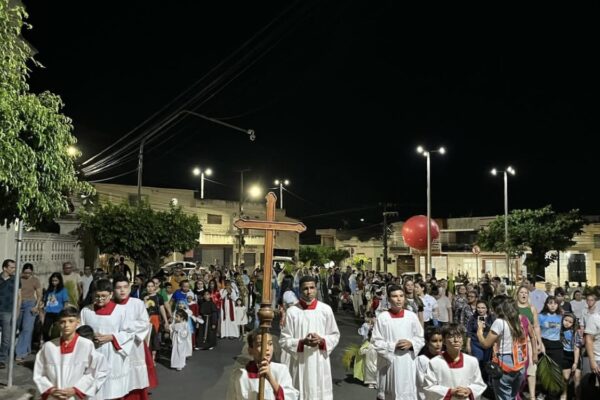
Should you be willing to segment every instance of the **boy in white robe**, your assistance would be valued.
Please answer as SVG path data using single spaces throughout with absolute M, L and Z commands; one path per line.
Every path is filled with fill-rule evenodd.
M 487 386 L 482 379 L 478 360 L 474 357 L 461 353 L 465 334 L 464 326 L 454 323 L 442 327 L 442 334 L 446 351 L 430 360 L 425 379 L 426 384 L 425 390 L 429 399 L 449 400 L 454 399 L 466 399 L 475 400 L 480 398 Z
M 80 323 L 78 311 L 75 307 L 66 307 L 59 315 L 59 321 L 61 333 L 60 338 L 46 342 L 36 356 L 33 379 L 43 399 L 87 399 L 93 397 L 104 381 L 103 373 L 105 369 L 97 367 L 98 360 L 95 354 L 95 347 L 93 342 L 78 335 L 75 330 Z
M 258 399 L 259 385 L 260 376 L 265 376 L 265 385 L 264 400 L 296 400 L 298 397 L 298 392 L 293 386 L 291 376 L 286 366 L 282 364 L 271 362 L 273 351 L 273 343 L 271 335 L 268 333 L 268 345 L 264 360 L 261 357 L 262 335 L 258 330 L 250 332 L 247 336 L 248 352 L 253 360 L 249 362 L 243 367 L 236 367 L 232 373 L 228 387 L 226 400 L 253 400 Z
M 225 288 L 221 290 L 222 303 L 221 312 L 221 325 L 220 332 L 221 338 L 239 338 L 239 329 L 235 317 L 235 301 L 237 300 L 237 296 L 233 290 L 230 281 L 225 281 Z
M 416 314 L 404 308 L 405 296 L 403 289 L 395 285 L 390 285 L 387 290 L 389 310 L 381 313 L 376 320 L 371 339 L 378 354 L 378 368 L 379 372 L 378 385 L 378 397 L 385 400 L 416 400 L 417 396 L 415 359 L 424 344 L 422 327 Z
M 317 289 L 315 276 L 305 276 L 300 279 L 301 298 L 299 303 L 287 309 L 285 324 L 281 332 L 280 346 L 293 356 L 291 362 L 294 386 L 300 391 L 299 398 L 302 400 L 333 400 L 332 379 L 330 360 L 330 355 L 339 342 L 340 334 L 332 311 L 330 306 L 316 300 Z
M 143 400 L 148 399 L 148 388 L 150 385 L 148 367 L 146 363 L 146 357 L 145 340 L 149 336 L 151 327 L 148 313 L 144 302 L 137 298 L 130 297 L 131 288 L 129 282 L 125 276 L 118 276 L 113 279 L 114 295 L 114 300 L 118 307 L 125 308 L 126 322 L 124 329 L 134 335 L 132 349 L 129 355 L 130 361 L 128 388 L 128 395 L 122 400 Z
M 424 388 L 426 387 L 425 378 L 430 360 L 441 353 L 443 346 L 443 339 L 440 327 L 438 327 L 429 326 L 425 331 L 425 345 L 416 359 L 417 379 L 418 396 L 420 400 L 427 400 L 427 395 Z

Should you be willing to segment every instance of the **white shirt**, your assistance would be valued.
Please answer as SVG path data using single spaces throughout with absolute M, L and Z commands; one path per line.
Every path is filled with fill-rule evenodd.
M 585 334 L 593 335 L 593 346 L 594 356 L 596 361 L 600 361 L 600 314 L 590 314 L 587 320 L 587 324 L 585 328 Z
M 444 295 L 443 295 L 437 300 L 438 312 L 438 318 L 439 322 L 443 322 L 445 323 L 450 322 L 449 317 L 449 311 L 451 307 L 451 305 L 450 301 L 448 297 Z
M 583 315 L 583 311 L 586 307 L 586 303 L 584 299 L 579 301 L 575 300 L 571 300 L 570 302 L 573 313 L 574 314 L 576 318 L 581 319 Z
M 423 321 L 426 322 L 432 320 L 433 316 L 434 309 L 438 309 L 438 304 L 435 298 L 429 294 L 425 294 L 422 298 L 423 304 Z
M 499 353 L 503 355 L 508 354 L 512 355 L 512 335 L 508 323 L 502 319 L 498 318 L 493 323 L 490 329 L 492 331 L 498 335 L 497 343 L 500 343 L 499 349 Z
M 93 280 L 93 274 L 89 274 L 91 275 L 89 277 L 84 274 L 81 278 L 82 282 L 83 290 L 83 299 L 85 299 L 86 298 L 89 291 L 90 285 Z

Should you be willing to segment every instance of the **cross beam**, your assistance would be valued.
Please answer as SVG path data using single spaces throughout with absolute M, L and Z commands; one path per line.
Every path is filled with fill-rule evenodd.
M 271 294 L 271 288 L 272 264 L 274 244 L 274 231 L 284 231 L 300 233 L 306 231 L 306 227 L 303 223 L 281 222 L 275 221 L 275 210 L 277 198 L 273 192 L 269 192 L 266 197 L 266 221 L 256 220 L 239 219 L 234 222 L 235 227 L 241 229 L 265 230 L 265 243 L 263 273 L 263 290 L 260 309 L 258 313 L 261 331 L 261 359 L 264 358 L 268 344 L 266 332 L 267 334 L 271 326 L 274 315 L 271 305 L 272 301 Z M 265 378 L 260 376 L 259 389 L 259 400 L 264 400 Z

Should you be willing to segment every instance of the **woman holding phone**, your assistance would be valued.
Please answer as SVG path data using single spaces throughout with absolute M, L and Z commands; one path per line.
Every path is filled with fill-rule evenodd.
M 488 383 L 488 378 L 484 366 L 485 363 L 491 359 L 492 348 L 483 349 L 477 337 L 478 324 L 479 320 L 485 322 L 484 334 L 487 335 L 494 321 L 494 316 L 490 313 L 486 302 L 482 300 L 478 300 L 476 303 L 476 312 L 472 315 L 467 323 L 467 340 L 465 349 L 467 353 L 475 357 L 479 362 L 480 369 L 482 373 L 483 380 Z

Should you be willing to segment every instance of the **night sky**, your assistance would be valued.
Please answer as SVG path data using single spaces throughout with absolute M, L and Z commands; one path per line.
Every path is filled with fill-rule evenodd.
M 24 35 L 38 51 L 37 59 L 46 67 L 32 72 L 31 85 L 33 91 L 50 90 L 62 96 L 66 106 L 64 112 L 72 118 L 84 161 L 129 132 L 184 91 L 192 88 L 177 104 L 198 96 L 187 108 L 257 132 L 253 143 L 244 134 L 192 117 L 180 118 L 177 124 L 161 132 L 145 157 L 144 185 L 197 189 L 199 182 L 190 172 L 194 165 L 213 167 L 215 180 L 227 186 L 206 183 L 207 198 L 238 199 L 240 168 L 252 168 L 245 179 L 269 185 L 276 178 L 290 178 L 292 194 L 283 195 L 288 215 L 304 219 L 309 228 L 334 227 L 355 228 L 381 221 L 380 203 L 389 202 L 402 219 L 426 212 L 426 160 L 415 152 L 417 145 L 448 148 L 445 157 L 432 156 L 432 217 L 492 215 L 503 212 L 502 178 L 489 175 L 490 168 L 512 165 L 518 173 L 509 183 L 510 208 L 533 208 L 551 204 L 560 211 L 579 207 L 585 214 L 600 214 L 596 193 L 598 153 L 598 31 L 592 18 L 598 10 L 564 9 L 527 12 L 523 10 L 410 10 L 392 1 L 262 1 L 256 2 L 136 1 L 25 1 L 33 29 Z M 134 150 L 129 161 L 88 179 L 104 179 L 136 168 Z M 110 182 L 136 184 L 135 172 Z M 358 208 L 366 209 L 314 218 L 318 214 Z M 269 27 L 246 45 L 242 45 L 270 23 Z M 163 113 L 151 122 L 156 123 L 169 114 Z M 242 47 L 234 58 L 226 58 Z

